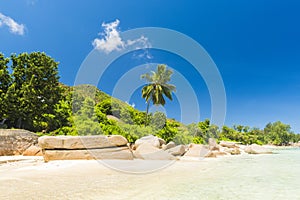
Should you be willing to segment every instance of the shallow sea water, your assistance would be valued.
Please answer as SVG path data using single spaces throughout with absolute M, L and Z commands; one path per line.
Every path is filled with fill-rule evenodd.
M 152 200 L 160 199 L 164 200 L 168 199 L 189 200 L 198 199 L 225 200 L 231 199 L 256 200 L 265 200 L 288 199 L 295 200 L 300 199 L 300 149 L 286 149 L 284 150 L 274 150 L 275 153 L 271 155 L 245 155 L 226 157 L 215 159 L 206 159 L 199 161 L 178 161 L 174 164 L 162 170 L 152 173 L 135 175 L 112 170 L 96 162 L 85 162 L 67 161 L 68 164 L 61 165 L 62 161 L 58 162 L 40 163 L 35 165 L 29 164 L 25 166 L 12 168 L 0 167 L 0 199 L 105 199 L 134 199 Z M 125 161 L 129 166 L 134 167 L 135 162 Z

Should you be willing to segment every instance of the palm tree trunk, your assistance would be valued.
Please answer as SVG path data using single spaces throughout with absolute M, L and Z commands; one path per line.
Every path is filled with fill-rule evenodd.
M 149 125 L 148 124 L 148 115 L 150 102 L 149 100 L 147 103 L 146 113 L 145 120 L 145 126 Z

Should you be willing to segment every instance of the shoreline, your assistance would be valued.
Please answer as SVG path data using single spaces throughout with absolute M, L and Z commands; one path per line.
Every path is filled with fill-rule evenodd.
M 63 161 L 61 162 L 68 161 L 74 161 L 83 162 L 88 161 L 86 162 L 93 161 L 100 161 L 101 163 L 101 160 L 94 159 L 90 160 L 54 160 L 49 162 L 45 162 L 43 156 L 29 156 L 17 155 L 14 155 L 10 156 L 0 156 L 0 166 L 4 165 L 2 164 L 15 163 L 21 162 L 30 163 L 38 162 L 49 163 Z M 198 157 L 200 158 L 194 157 L 186 157 L 182 156 L 178 158 L 175 162 L 182 161 L 197 161 L 210 160 L 214 160 L 222 158 L 224 158 L 239 157 L 243 155 L 250 155 L 259 156 L 260 154 L 249 154 L 244 152 L 243 153 L 236 155 L 225 155 L 214 157 Z M 284 146 L 266 145 L 262 145 L 262 147 L 263 147 L 270 150 L 275 150 L 294 149 L 300 149 L 300 147 L 296 146 Z M 130 161 L 141 161 L 144 159 L 134 159 Z M 249 145 L 247 145 L 239 145 L 240 147 L 238 148 L 243 149 L 241 148 Z M 151 162 L 151 159 L 147 161 Z M 127 161 L 125 160 L 119 160 L 122 161 Z M 260 155 L 265 155 L 267 154 L 262 154 Z M 106 159 L 104 160 L 108 160 L 110 159 Z M 129 161 L 131 160 L 126 160 Z
M 167 166 L 160 168 L 163 170 L 177 163 L 205 163 L 209 162 L 225 160 L 225 159 L 240 158 L 246 156 L 253 157 L 273 155 L 271 154 L 251 154 L 243 153 L 238 155 L 226 155 L 215 157 L 185 157 L 183 156 L 176 160 L 145 160 L 141 159 L 125 160 L 108 160 L 110 159 L 100 160 L 95 159 L 87 160 L 53 160 L 45 163 L 43 156 L 21 156 L 23 155 L 15 156 L 0 156 L 0 173 L 2 168 L 9 169 L 10 166 L 13 169 L 20 167 L 20 168 L 30 166 L 38 167 L 41 166 L 41 169 L 51 169 L 46 166 L 50 166 L 54 168 L 57 167 L 57 169 L 62 168 L 70 167 L 75 165 L 84 164 L 98 164 L 101 168 L 105 168 L 122 173 L 123 170 L 115 169 L 108 164 L 114 163 L 118 164 L 127 163 L 131 164 L 150 163 L 166 163 Z M 149 173 L 153 173 L 160 170 L 153 170 L 155 171 Z M 132 173 L 125 172 L 123 173 L 134 174 L 136 173 Z M 146 172 L 146 174 L 150 172 Z
M 32 157 L 21 159 L 21 156 L 7 156 L 5 159 L 22 161 L 11 162 L 0 164 L 0 199 L 56 199 L 135 199 L 191 199 L 204 199 L 238 199 L 269 199 L 284 198 L 285 192 L 278 193 L 278 188 L 287 186 L 283 185 L 275 186 L 270 184 L 271 178 L 275 178 L 274 184 L 280 184 L 281 177 L 275 176 L 277 171 L 283 169 L 282 166 L 289 168 L 287 177 L 290 177 L 292 181 L 297 181 L 300 174 L 295 169 L 291 164 L 284 163 L 290 161 L 289 154 L 279 154 L 261 154 L 257 155 L 249 154 L 231 155 L 212 158 L 181 160 L 177 160 L 167 167 L 158 170 L 152 173 L 125 173 L 107 166 L 102 163 L 110 160 L 104 160 L 100 162 L 96 160 L 59 160 L 44 162 L 42 157 Z M 145 166 L 156 163 L 160 164 L 163 161 L 134 159 L 136 160 L 119 160 L 114 162 L 134 168 L 134 165 L 139 166 Z M 299 193 L 291 187 L 288 187 L 295 196 Z M 287 157 L 286 162 L 277 162 L 277 160 Z M 244 197 L 245 192 L 250 193 Z
M 104 162 L 110 159 L 100 160 L 95 159 L 89 160 L 55 160 L 47 162 L 44 161 L 44 157 L 42 156 L 28 156 L 18 155 L 14 155 L 12 156 L 0 156 L 0 167 L 6 164 L 15 163 L 16 166 L 19 163 L 43 163 L 48 164 L 46 163 L 61 162 L 77 162 L 75 161 L 82 162 L 88 162 L 93 161 L 102 162 L 106 163 Z M 222 158 L 226 158 L 239 157 L 245 155 L 250 155 L 259 156 L 260 154 L 249 154 L 244 152 L 240 153 L 242 154 L 234 155 L 225 155 L 214 157 L 186 157 L 182 156 L 177 159 L 171 162 L 188 162 L 193 161 L 198 162 L 196 161 L 211 160 L 218 160 Z M 263 145 L 261 146 L 272 151 L 275 150 L 279 150 L 300 149 L 300 147 L 296 146 L 283 146 L 267 145 Z M 145 160 L 136 158 L 132 160 L 116 160 L 114 161 L 123 162 L 135 162 L 139 162 L 143 161 L 147 162 L 151 162 L 154 160 Z M 242 149 L 246 146 L 249 146 L 247 145 L 239 145 L 239 148 Z M 262 154 L 260 155 L 265 155 L 267 154 Z

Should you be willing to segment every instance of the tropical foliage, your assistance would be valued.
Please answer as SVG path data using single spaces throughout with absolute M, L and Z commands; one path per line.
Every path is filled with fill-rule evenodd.
M 43 129 L 47 129 L 52 130 L 56 129 L 58 124 L 54 123 L 55 113 L 55 107 L 61 98 L 61 89 L 59 86 L 58 63 L 44 53 L 36 52 L 31 53 L 24 53 L 17 55 L 13 54 L 10 58 L 5 58 L 1 53 L 0 57 L 1 77 L 0 85 L 1 91 L 1 117 L 9 119 L 10 126 L 27 129 L 35 131 L 40 131 Z M 8 67 L 7 65 L 10 60 L 11 64 L 12 73 L 8 75 Z

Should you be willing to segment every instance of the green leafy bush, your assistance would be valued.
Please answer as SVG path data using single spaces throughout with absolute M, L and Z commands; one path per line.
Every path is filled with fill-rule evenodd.
M 154 130 L 160 130 L 164 128 L 166 124 L 167 119 L 165 114 L 161 112 L 155 112 L 150 118 L 150 126 L 153 127 Z
M 163 139 L 167 142 L 168 142 L 172 141 L 174 137 L 178 134 L 178 128 L 180 125 L 179 123 L 173 120 L 167 120 L 165 126 L 161 130 L 156 133 L 156 137 L 157 136 Z
M 123 131 L 124 137 L 128 139 L 128 141 L 132 143 L 134 142 L 138 139 L 144 136 L 149 135 L 154 133 L 152 132 L 154 132 L 152 128 L 147 126 L 146 127 L 142 125 L 136 125 L 124 124 L 120 124 L 120 126 Z

